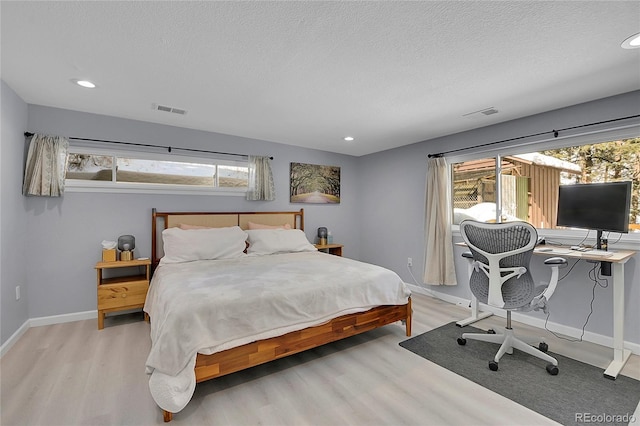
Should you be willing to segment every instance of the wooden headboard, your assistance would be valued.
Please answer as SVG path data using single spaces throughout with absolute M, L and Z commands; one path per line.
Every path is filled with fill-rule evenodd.
M 158 212 L 154 207 L 152 210 L 152 267 L 155 267 L 164 254 L 162 246 L 162 231 L 168 228 L 178 226 L 182 224 L 211 227 L 216 228 L 220 227 L 239 226 L 243 229 L 248 229 L 248 223 L 250 222 L 268 225 L 280 225 L 289 224 L 292 228 L 304 230 L 304 210 L 288 212 Z

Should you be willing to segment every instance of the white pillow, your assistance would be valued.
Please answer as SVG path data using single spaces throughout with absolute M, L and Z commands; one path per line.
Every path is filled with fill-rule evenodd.
M 162 232 L 164 256 L 161 260 L 162 263 L 176 263 L 200 260 L 227 259 L 244 256 L 247 234 L 238 226 L 233 227 L 198 229 L 183 230 L 177 227 L 168 228 Z
M 246 231 L 249 237 L 249 246 L 247 250 L 247 255 L 266 255 L 278 253 L 296 252 L 317 251 L 317 249 L 308 241 L 304 232 L 298 229 L 261 229 L 259 230 L 250 230 Z

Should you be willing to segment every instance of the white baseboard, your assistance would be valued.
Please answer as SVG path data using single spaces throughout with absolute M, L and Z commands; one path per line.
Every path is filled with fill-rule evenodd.
M 22 325 L 0 348 L 0 357 L 2 357 L 19 339 L 29 328 L 33 327 L 57 324 L 77 321 L 97 318 L 97 310 L 89 311 L 74 313 L 27 319 Z
M 97 318 L 97 309 L 92 311 L 87 311 L 68 314 L 65 314 L 43 317 L 29 319 L 30 327 L 44 326 L 48 325 L 64 323 L 77 321 Z
M 28 319 L 0 348 L 0 357 L 2 357 L 19 339 L 30 327 L 49 325 L 83 320 L 97 318 L 97 310 L 89 311 Z M 406 283 L 412 292 L 436 298 L 449 303 L 466 307 L 469 306 L 470 300 L 457 297 L 442 293 L 413 284 Z M 583 337 L 583 340 L 611 348 L 613 347 L 613 337 L 606 336 L 586 331 Z M 557 323 L 550 322 L 546 324 L 556 332 L 572 338 L 579 338 L 582 330 L 562 325 Z M 544 320 L 521 314 L 514 312 L 511 317 L 516 321 L 542 329 L 544 329 Z M 624 347 L 632 351 L 635 355 L 640 355 L 640 345 L 625 340 Z M 491 312 L 495 315 L 502 317 L 506 317 L 505 311 L 485 305 L 482 305 L 482 310 Z
M 469 306 L 470 300 L 453 296 L 411 284 L 407 284 L 412 292 L 426 295 L 437 298 L 443 301 L 465 307 Z M 556 333 L 573 338 L 578 339 L 582 333 L 583 330 L 552 322 L 548 322 L 547 327 L 551 329 Z M 512 312 L 512 319 L 521 323 L 542 329 L 545 329 L 545 320 L 533 317 L 516 312 Z M 614 338 L 586 331 L 582 339 L 586 341 L 610 348 L 613 348 L 613 339 Z M 496 315 L 506 319 L 506 311 L 482 304 L 480 310 L 491 312 Z M 640 355 L 640 344 L 624 341 L 624 347 L 636 355 Z
M 20 338 L 30 327 L 29 324 L 29 320 L 27 320 L 15 331 L 5 343 L 0 346 L 0 357 L 4 356 L 4 355 Z

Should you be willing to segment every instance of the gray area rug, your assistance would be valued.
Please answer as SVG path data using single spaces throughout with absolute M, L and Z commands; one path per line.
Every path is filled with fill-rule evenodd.
M 603 369 L 549 352 L 558 362 L 559 372 L 558 376 L 551 376 L 545 369 L 547 362 L 517 350 L 511 355 L 505 354 L 500 361 L 498 371 L 491 371 L 487 363 L 493 359 L 498 349 L 498 345 L 484 342 L 468 340 L 465 346 L 458 345 L 457 340 L 464 332 L 475 333 L 485 332 L 469 326 L 460 329 L 453 322 L 400 343 L 402 347 L 457 374 L 564 425 L 605 424 L 638 424 L 639 418 L 633 423 L 631 418 L 640 400 L 640 381 L 621 375 L 614 381 L 603 376 Z

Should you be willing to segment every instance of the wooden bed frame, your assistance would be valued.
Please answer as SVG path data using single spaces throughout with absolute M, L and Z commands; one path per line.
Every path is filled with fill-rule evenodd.
M 264 363 L 281 358 L 371 330 L 398 321 L 404 321 L 407 336 L 411 336 L 411 323 L 412 317 L 411 298 L 405 305 L 395 305 L 379 306 L 365 312 L 345 315 L 331 320 L 323 324 L 272 338 L 257 341 L 210 355 L 197 354 L 195 373 L 197 383 L 249 368 Z M 183 224 L 215 227 L 238 226 L 246 230 L 249 222 L 271 225 L 289 224 L 292 228 L 304 230 L 304 211 L 281 212 L 158 212 L 154 208 L 152 212 L 152 266 L 154 270 L 163 254 L 161 233 L 165 229 Z M 173 413 L 163 410 L 163 416 L 165 423 L 172 420 Z

